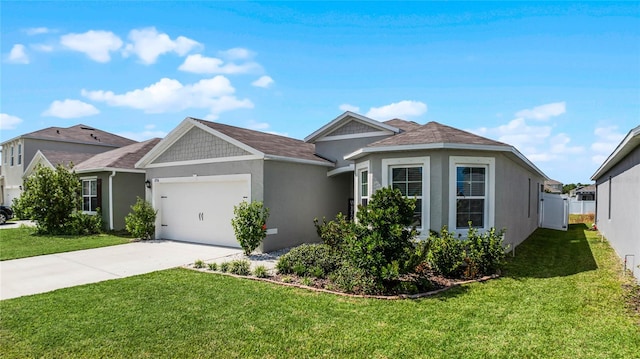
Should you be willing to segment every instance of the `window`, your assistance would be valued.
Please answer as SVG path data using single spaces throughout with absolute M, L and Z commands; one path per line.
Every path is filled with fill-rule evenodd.
M 450 156 L 450 185 L 449 228 L 454 229 L 458 233 L 465 233 L 471 223 L 471 227 L 483 230 L 494 226 L 494 205 L 495 159 L 486 157 L 464 157 Z
M 98 179 L 82 179 L 82 199 L 83 201 L 82 210 L 86 212 L 96 212 L 98 205 Z
M 20 144 L 18 144 L 18 157 L 17 164 L 20 165 L 22 164 L 22 145 Z
M 399 190 L 404 196 L 416 199 L 416 205 L 414 213 L 414 225 L 422 232 L 428 232 L 429 226 L 429 215 L 428 211 L 429 197 L 429 170 L 430 162 L 429 157 L 411 157 L 413 158 L 382 159 L 382 185 L 391 187 Z
M 11 146 L 10 149 L 10 165 L 13 166 L 14 164 L 14 146 Z
M 366 206 L 369 200 L 371 192 L 371 178 L 369 168 L 369 160 L 361 163 L 356 164 L 355 171 L 355 186 L 356 204 L 354 209 L 357 213 L 357 208 L 359 205 Z

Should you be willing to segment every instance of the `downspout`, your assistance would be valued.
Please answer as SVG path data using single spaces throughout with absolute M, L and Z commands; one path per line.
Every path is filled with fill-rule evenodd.
M 113 221 L 113 215 L 114 211 L 113 206 L 113 177 L 115 177 L 116 173 L 115 169 L 109 177 L 109 226 L 110 230 L 114 230 Z

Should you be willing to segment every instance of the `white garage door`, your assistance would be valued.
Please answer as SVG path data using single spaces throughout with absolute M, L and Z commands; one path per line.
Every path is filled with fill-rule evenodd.
M 158 231 L 158 237 L 164 239 L 234 247 L 241 247 L 236 240 L 231 223 L 233 216 L 233 207 L 244 200 L 250 201 L 250 175 L 230 175 L 186 178 L 162 179 L 154 183 L 154 202 L 158 211 L 159 224 Z

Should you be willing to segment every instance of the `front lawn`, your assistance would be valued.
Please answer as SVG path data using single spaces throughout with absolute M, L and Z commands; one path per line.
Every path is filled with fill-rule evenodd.
M 509 262 L 504 276 L 500 279 L 455 288 L 436 297 L 417 300 L 382 300 L 349 298 L 214 274 L 177 269 L 72 288 L 0 302 L 0 357 L 210 357 L 231 358 L 368 357 L 391 358 L 430 357 L 477 358 L 497 357 L 594 358 L 637 357 L 640 352 L 640 320 L 625 308 L 619 261 L 609 246 L 583 225 L 571 225 L 569 232 L 541 230 L 516 249 L 516 257 Z
M 83 236 L 64 236 L 42 235 L 35 234 L 35 229 L 28 227 L 22 227 L 20 228 L 4 229 L 0 230 L 0 260 L 6 260 L 36 256 L 40 255 L 57 253 L 108 246 L 127 243 L 131 241 L 131 238 L 106 234 Z

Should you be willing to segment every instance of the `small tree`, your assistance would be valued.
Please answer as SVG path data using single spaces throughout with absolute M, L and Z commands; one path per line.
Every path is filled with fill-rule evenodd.
M 266 236 L 266 224 L 269 214 L 269 209 L 265 207 L 262 202 L 254 201 L 250 203 L 244 201 L 234 207 L 234 213 L 235 217 L 232 220 L 232 224 L 236 237 L 244 251 L 245 255 L 249 255 L 259 246 Z
M 136 203 L 131 207 L 132 211 L 125 218 L 125 227 L 127 231 L 137 238 L 140 238 L 144 240 L 151 239 L 155 232 L 155 223 L 157 211 L 153 209 L 152 205 L 148 202 L 139 197 L 137 197 Z
M 52 234 L 67 234 L 72 215 L 79 207 L 80 202 L 81 184 L 76 174 L 59 164 L 54 170 L 39 164 L 34 173 L 24 181 L 24 190 L 22 194 L 14 203 L 20 209 L 21 215 L 36 221 L 38 232 Z

